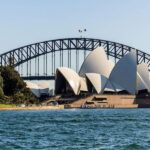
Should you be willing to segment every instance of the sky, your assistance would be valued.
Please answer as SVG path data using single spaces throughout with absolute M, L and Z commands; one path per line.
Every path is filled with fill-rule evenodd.
M 113 41 L 125 44 L 136 48 L 144 51 L 150 54 L 150 0 L 0 0 L 0 53 L 2 53 L 14 49 L 18 47 L 37 42 L 54 39 L 61 38 L 76 37 L 80 37 L 78 30 L 80 29 L 82 30 L 86 28 L 88 32 L 83 33 L 83 37 L 96 38 Z

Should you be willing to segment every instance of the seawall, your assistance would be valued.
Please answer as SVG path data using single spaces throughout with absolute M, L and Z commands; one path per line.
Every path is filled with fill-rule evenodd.
M 64 109 L 64 105 L 60 105 L 56 106 L 38 106 L 24 107 L 15 107 L 9 108 L 11 107 L 7 108 L 8 107 L 4 108 L 0 108 L 0 111 L 9 110 L 17 110 L 15 111 L 20 110 L 59 110 Z

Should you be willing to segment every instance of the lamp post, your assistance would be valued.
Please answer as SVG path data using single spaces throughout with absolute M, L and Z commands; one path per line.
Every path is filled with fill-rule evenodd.
M 81 37 L 82 39 L 82 33 L 84 33 L 88 30 L 86 29 L 82 29 L 84 30 L 80 29 L 78 30 L 79 34 L 81 34 L 80 38 Z
M 79 29 L 78 31 L 81 35 L 80 38 L 82 38 L 82 33 L 84 33 L 88 30 L 86 29 L 82 29 L 84 30 Z M 84 50 L 84 60 L 86 57 L 86 50 Z

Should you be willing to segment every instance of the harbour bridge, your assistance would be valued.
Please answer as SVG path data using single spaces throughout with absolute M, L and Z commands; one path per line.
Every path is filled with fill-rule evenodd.
M 61 39 L 57 39 L 40 42 L 20 47 L 4 53 L 0 55 L 0 65 L 3 66 L 11 65 L 14 66 L 24 80 L 54 80 L 55 76 L 55 72 L 57 67 L 61 67 L 63 66 L 71 68 L 75 70 L 78 72 L 82 63 L 86 57 L 89 53 L 91 51 L 100 46 L 104 47 L 105 50 L 109 59 L 113 59 L 115 63 L 126 54 L 131 51 L 135 51 L 137 56 L 137 63 L 139 64 L 143 62 L 148 64 L 149 67 L 150 65 L 150 55 L 142 51 L 126 45 L 106 40 L 90 38 L 63 38 Z

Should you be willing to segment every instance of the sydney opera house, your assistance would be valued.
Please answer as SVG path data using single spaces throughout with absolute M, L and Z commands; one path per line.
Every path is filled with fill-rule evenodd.
M 60 94 L 64 95 L 66 94 L 79 95 L 83 93 L 88 93 L 102 95 L 107 93 L 116 94 L 120 94 L 137 95 L 140 93 L 147 93 L 147 95 L 150 91 L 150 77 L 148 65 L 144 63 L 140 64 L 137 65 L 137 61 L 136 54 L 133 50 L 133 53 L 132 51 L 128 53 L 115 64 L 114 63 L 114 62 L 108 59 L 104 49 L 103 47 L 98 47 L 90 53 L 84 61 L 80 69 L 79 73 L 78 73 L 71 69 L 70 68 L 62 67 L 57 68 L 56 72 L 55 89 L 55 93 L 56 95 Z
M 55 78 L 55 89 L 53 86 L 55 93 L 55 97 L 52 97 L 53 101 L 54 99 L 60 104 L 70 104 L 69 108 L 79 108 L 86 103 L 93 104 L 97 108 L 103 107 L 114 108 L 128 108 L 146 107 L 150 107 L 150 78 L 149 69 L 147 64 L 143 63 L 137 65 L 137 56 L 134 50 L 128 53 L 123 57 L 115 64 L 114 62 L 107 58 L 107 56 L 103 47 L 99 47 L 92 51 L 91 51 L 84 61 L 78 73 L 72 69 L 65 67 L 61 67 L 57 68 Z M 36 83 L 32 83 L 26 80 L 27 88 L 28 86 L 37 97 L 41 97 L 43 95 L 51 95 L 49 92 L 49 84 L 43 83 L 40 84 Z

